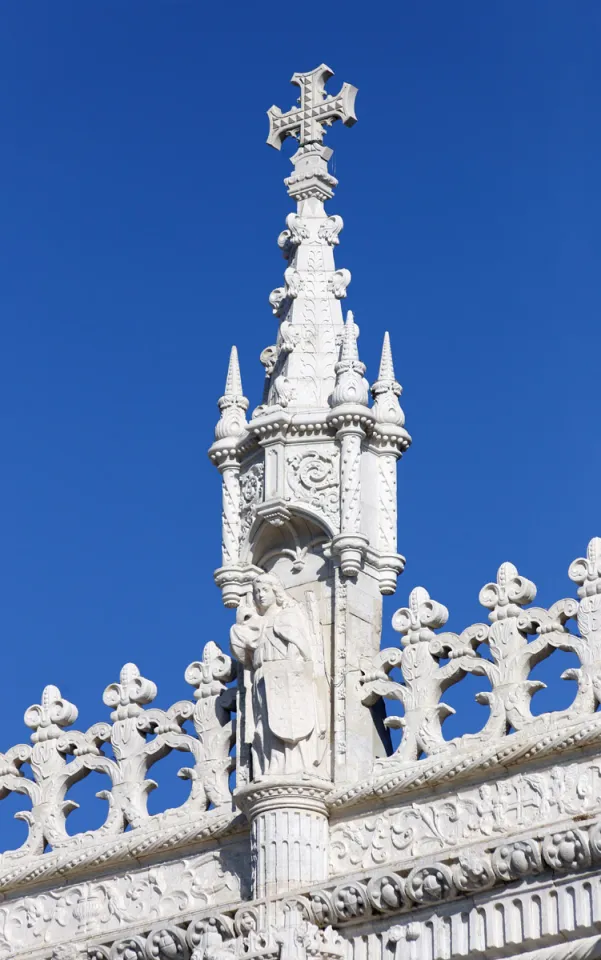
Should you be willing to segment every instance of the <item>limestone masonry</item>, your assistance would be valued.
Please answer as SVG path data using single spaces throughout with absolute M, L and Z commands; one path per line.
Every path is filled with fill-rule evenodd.
M 540 960 L 601 958 L 601 558 L 601 539 L 595 538 L 567 570 L 579 598 L 560 599 L 547 610 L 534 605 L 536 586 L 507 562 L 479 593 L 489 621 L 468 626 L 460 635 L 444 631 L 449 611 L 419 586 L 392 618 L 399 644 L 381 650 L 382 596 L 394 593 L 405 562 L 397 547 L 396 465 L 409 446 L 388 333 L 384 335 L 379 373 L 369 386 L 352 312 L 342 313 L 351 277 L 334 260 L 344 222 L 324 209 L 338 183 L 327 168 L 332 151 L 323 144 L 324 129 L 338 119 L 353 125 L 356 89 L 346 83 L 332 96 L 324 88 L 333 71 L 323 65 L 291 79 L 300 89 L 299 105 L 286 112 L 270 107 L 268 144 L 278 149 L 288 135 L 299 140 L 286 186 L 295 205 L 277 242 L 285 261 L 284 282 L 268 297 L 277 323 L 276 342 L 261 351 L 266 380 L 261 401 L 250 414 L 234 346 L 210 455 L 221 476 L 223 511 L 222 559 L 214 577 L 232 617 L 229 644 L 206 643 L 201 659 L 184 670 L 190 696 L 165 710 L 154 706 L 157 687 L 129 663 L 103 693 L 110 715 L 84 732 L 74 728 L 78 710 L 50 685 L 24 715 L 32 740 L 0 754 L 0 797 L 16 792 L 29 798 L 28 837 L 22 848 L 0 855 L 0 958 L 71 960 L 441 960 L 485 954 L 490 960 L 520 954 Z M 532 717 L 529 701 L 541 684 L 529 678 L 532 668 L 558 648 L 575 654 L 581 665 L 563 674 L 578 684 L 569 709 Z M 488 717 L 482 731 L 446 741 L 444 692 L 469 674 L 483 678 Z M 105 824 L 75 837 L 65 831 L 72 785 L 97 771 L 110 777 Z M 147 813 L 151 766 L 174 750 L 185 754 L 180 775 L 192 783 L 184 805 L 153 816 Z M 400 745 L 393 751 L 389 729 L 401 728 Z M 387 717 L 386 700 L 403 707 Z

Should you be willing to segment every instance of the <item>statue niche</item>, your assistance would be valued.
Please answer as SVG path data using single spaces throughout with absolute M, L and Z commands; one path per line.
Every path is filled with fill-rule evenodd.
M 327 749 L 325 705 L 317 693 L 311 626 L 303 609 L 287 592 L 277 576 L 265 573 L 258 576 L 253 582 L 253 602 L 238 606 L 236 621 L 230 632 L 231 648 L 234 656 L 246 670 L 245 739 L 251 746 L 253 781 L 265 776 L 315 775 Z

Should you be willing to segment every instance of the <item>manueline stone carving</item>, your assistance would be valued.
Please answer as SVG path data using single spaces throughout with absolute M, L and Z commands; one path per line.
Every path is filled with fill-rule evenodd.
M 337 449 L 328 453 L 321 453 L 315 450 L 304 450 L 290 455 L 287 462 L 288 470 L 288 483 L 295 499 L 302 502 L 306 502 L 336 522 L 339 516 L 339 457 Z
M 311 629 L 303 610 L 289 597 L 278 578 L 270 574 L 262 574 L 253 582 L 253 605 L 242 605 L 238 608 L 236 622 L 231 631 L 231 644 L 234 655 L 248 671 L 250 698 L 246 704 L 246 722 L 247 736 L 252 746 L 254 778 L 268 774 L 296 774 L 312 770 L 318 765 L 323 748 L 321 744 L 325 736 L 325 720 L 319 714 L 311 649 Z
M 331 824 L 330 835 L 331 868 L 334 874 L 413 858 L 426 856 L 532 828 L 569 817 L 601 813 L 601 761 L 593 760 L 552 767 L 547 770 L 525 774 L 520 773 L 442 796 L 431 802 L 409 801 L 399 808 L 385 809 L 373 816 L 356 818 Z
M 570 565 L 570 576 L 582 585 L 580 603 L 570 598 L 558 601 L 548 609 L 527 606 L 536 597 L 536 587 L 507 562 L 500 566 L 496 582 L 487 584 L 480 592 L 480 602 L 490 610 L 490 625 L 476 623 L 459 634 L 434 634 L 433 628 L 444 626 L 449 611 L 433 601 L 422 587 L 412 591 L 409 608 L 402 608 L 393 617 L 393 625 L 402 635 L 402 648 L 382 650 L 370 664 L 364 664 L 364 703 L 373 704 L 379 696 L 398 700 L 404 705 L 404 717 L 388 719 L 390 726 L 402 726 L 403 736 L 395 757 L 399 760 L 415 760 L 422 753 L 430 756 L 459 748 L 477 757 L 477 748 L 493 746 L 509 734 L 508 749 L 512 737 L 523 731 L 532 736 L 538 731 L 567 731 L 569 725 L 595 713 L 601 691 L 601 631 L 596 614 L 599 603 L 599 538 L 592 540 L 587 558 Z M 443 738 L 441 723 L 452 712 L 439 698 L 448 685 L 459 682 L 467 672 L 488 677 L 493 690 L 477 694 L 477 701 L 490 706 L 490 716 L 479 733 L 465 735 L 449 743 Z M 532 668 L 558 648 L 577 654 L 582 666 L 564 671 L 563 678 L 578 681 L 577 693 L 570 708 L 536 718 L 531 714 L 530 698 L 545 685 L 529 677 Z M 389 672 L 400 665 L 404 683 L 389 680 Z M 583 636 L 569 633 L 568 622 L 575 618 Z M 478 647 L 485 644 L 491 655 L 481 657 Z M 440 658 L 449 658 L 449 662 L 439 667 Z
M 256 515 L 256 509 L 263 497 L 264 475 L 264 464 L 260 462 L 253 464 L 241 474 L 240 485 L 240 535 L 242 540 L 246 540 Z
M 260 358 L 265 370 L 263 397 L 248 421 L 236 348 L 232 349 L 210 456 L 222 480 L 222 564 L 214 574 L 226 607 L 238 608 L 230 639 L 235 661 L 204 635 L 185 676 L 194 694 L 165 708 L 157 705 L 157 687 L 130 662 L 103 694 L 111 716 L 86 730 L 74 729 L 78 710 L 51 684 L 25 715 L 32 740 L 0 754 L 0 799 L 17 793 L 30 808 L 17 813 L 29 830 L 23 847 L 0 855 L 0 960 L 425 960 L 508 960 L 601 960 L 601 538 L 568 568 L 579 596 L 535 607 L 536 587 L 507 562 L 479 593 L 489 621 L 444 633 L 449 611 L 418 586 L 392 618 L 401 643 L 381 650 L 382 595 L 393 593 L 405 562 L 397 547 L 396 464 L 410 445 L 388 333 L 384 336 L 378 377 L 369 389 L 351 310 L 343 324 L 341 301 L 346 297 L 351 274 L 334 263 L 343 220 L 324 209 L 338 182 L 327 168 L 332 151 L 322 143 L 324 130 L 337 119 L 353 124 L 355 89 L 347 84 L 333 97 L 324 88 L 331 71 L 324 65 L 295 77 L 301 102 L 289 111 L 269 110 L 272 146 L 293 135 L 299 142 L 286 185 L 296 205 L 277 241 L 286 261 L 283 282 L 269 297 L 279 328 Z M 559 649 L 572 655 L 573 663 L 562 675 L 576 691 L 568 707 L 536 716 L 536 665 Z M 485 707 L 480 731 L 446 739 L 447 690 L 470 675 L 483 680 L 476 700 Z M 97 795 L 108 805 L 103 825 L 72 837 L 66 830 L 77 783 L 101 772 L 111 784 Z M 190 785 L 183 804 L 151 816 L 146 805 L 156 763 L 174 751 L 183 758 L 178 774 Z M 393 752 L 386 727 L 401 731 Z

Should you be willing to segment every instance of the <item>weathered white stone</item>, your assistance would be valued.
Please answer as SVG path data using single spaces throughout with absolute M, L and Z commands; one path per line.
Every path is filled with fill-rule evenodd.
M 334 262 L 343 220 L 323 208 L 335 188 L 322 129 L 337 119 L 353 125 L 355 89 L 346 83 L 335 97 L 324 90 L 331 71 L 325 65 L 291 78 L 301 89 L 300 105 L 285 113 L 271 107 L 269 143 L 277 149 L 288 135 L 300 141 L 286 185 L 296 205 L 277 241 L 286 262 L 282 284 L 268 298 L 279 328 L 274 342 L 261 352 L 266 388 L 249 421 L 236 348 L 232 349 L 211 456 L 222 477 L 223 556 L 215 577 L 225 605 L 236 610 L 229 640 L 233 659 L 212 641 L 184 673 L 194 695 L 165 709 L 156 708 L 157 686 L 128 663 L 103 695 L 111 715 L 84 732 L 74 729 L 78 710 L 51 684 L 25 715 L 32 739 L 0 754 L 0 799 L 14 792 L 28 799 L 28 837 L 21 848 L 0 854 L 0 957 L 51 960 L 445 960 L 478 955 L 494 960 L 520 954 L 532 960 L 596 960 L 601 952 L 601 538 L 568 568 L 579 595 L 535 608 L 536 586 L 507 562 L 479 594 L 490 621 L 447 633 L 448 608 L 417 586 L 392 618 L 400 643 L 381 651 L 382 595 L 393 593 L 405 561 L 397 550 L 396 468 L 409 444 L 388 334 L 384 338 L 379 373 L 369 392 L 351 310 L 344 325 L 340 300 L 347 298 L 351 273 Z M 530 698 L 543 685 L 530 677 L 534 666 L 558 649 L 574 653 L 580 663 L 563 674 L 578 685 L 570 707 L 534 717 Z M 446 740 L 444 692 L 470 674 L 491 685 L 475 697 L 485 708 L 481 731 Z M 189 756 L 179 775 L 191 782 L 190 796 L 179 808 L 151 816 L 146 806 L 152 765 L 174 750 Z M 105 822 L 97 829 L 71 836 L 66 827 L 74 784 L 99 772 L 110 778 Z M 396 751 L 391 750 L 390 727 L 402 731 Z M 386 701 L 396 701 L 403 713 L 386 716 Z

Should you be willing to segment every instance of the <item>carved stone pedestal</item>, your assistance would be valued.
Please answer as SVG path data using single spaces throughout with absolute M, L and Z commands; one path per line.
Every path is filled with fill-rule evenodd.
M 263 780 L 236 793 L 236 802 L 251 821 L 251 848 L 253 895 L 257 898 L 277 896 L 328 879 L 328 820 L 325 799 L 332 786 L 327 780 L 296 779 Z

